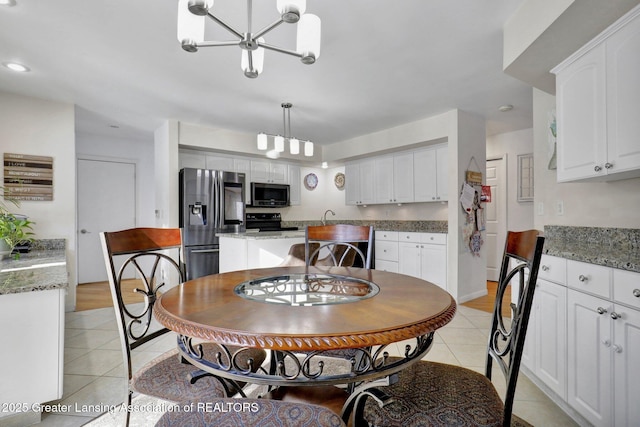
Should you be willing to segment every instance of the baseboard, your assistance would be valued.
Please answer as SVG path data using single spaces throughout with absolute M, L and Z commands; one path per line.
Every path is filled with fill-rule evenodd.
M 478 291 L 458 298 L 458 303 L 460 304 L 488 295 L 487 289 L 485 288 L 484 290 Z

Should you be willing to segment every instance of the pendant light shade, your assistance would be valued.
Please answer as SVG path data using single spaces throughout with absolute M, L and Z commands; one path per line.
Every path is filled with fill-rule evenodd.
M 313 156 L 314 150 L 314 146 L 312 142 L 310 141 L 306 141 L 304 145 L 304 155 L 308 157 L 309 157 Z
M 291 138 L 289 142 L 290 144 L 290 152 L 292 155 L 296 155 L 300 153 L 300 145 L 299 140 L 295 138 Z
M 319 58 L 320 54 L 321 28 L 320 18 L 312 14 L 304 14 L 301 18 L 298 24 L 297 41 L 297 51 L 301 56 L 301 61 L 306 64 L 312 64 Z
M 188 6 L 189 0 L 179 0 L 178 9 L 177 38 L 184 49 L 190 52 L 197 52 L 197 43 L 204 41 L 205 17 L 196 15 L 189 11 Z
M 268 139 L 266 134 L 264 133 L 259 133 L 257 136 L 257 148 L 260 150 L 267 150 L 268 146 Z
M 283 20 L 288 23 L 293 23 L 297 22 L 304 13 L 306 9 L 306 0 L 277 0 L 277 9 L 281 15 Z
M 258 47 L 257 49 L 249 51 L 243 49 L 241 52 L 241 67 L 246 77 L 252 78 L 256 78 L 263 71 L 264 59 L 264 48 Z M 264 39 L 259 37 L 258 42 L 260 43 L 264 43 Z
M 275 150 L 277 152 L 284 152 L 284 137 L 278 135 L 274 138 Z

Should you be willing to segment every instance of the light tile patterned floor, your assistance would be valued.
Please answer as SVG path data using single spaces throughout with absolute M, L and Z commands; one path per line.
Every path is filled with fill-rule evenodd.
M 64 395 L 60 403 L 73 409 L 64 412 L 44 414 L 40 425 L 50 427 L 77 427 L 90 422 L 100 415 L 100 410 L 84 410 L 104 406 L 121 404 L 126 392 L 126 384 L 122 370 L 122 358 L 119 348 L 119 341 L 113 308 L 66 313 L 65 362 Z M 447 326 L 438 331 L 433 347 L 426 359 L 467 367 L 483 372 L 486 341 L 490 319 L 490 314 L 459 305 L 457 316 Z M 518 384 L 514 412 L 536 426 L 569 426 L 577 425 L 522 374 Z M 175 345 L 175 337 L 168 335 L 159 342 L 152 344 L 137 353 L 135 363 L 140 366 Z M 132 414 L 131 426 L 147 427 L 157 415 L 151 414 L 142 415 Z M 501 392 L 505 389 L 500 375 L 495 375 L 496 388 Z M 99 425 L 118 425 L 118 421 L 111 422 L 103 417 Z M 398 355 L 403 353 L 403 344 L 394 345 Z

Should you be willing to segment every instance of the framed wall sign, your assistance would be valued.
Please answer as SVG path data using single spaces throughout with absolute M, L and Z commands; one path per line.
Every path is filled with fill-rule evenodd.
M 533 154 L 525 154 L 523 155 L 518 155 L 518 177 L 517 198 L 518 202 L 528 202 L 534 200 L 534 163 Z
M 6 192 L 10 194 L 12 199 L 22 201 L 49 201 L 53 200 L 53 157 L 28 155 L 9 153 L 4 153 L 4 185 Z

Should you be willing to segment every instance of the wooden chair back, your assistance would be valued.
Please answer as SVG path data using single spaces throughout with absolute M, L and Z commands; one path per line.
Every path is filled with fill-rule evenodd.
M 507 385 L 504 406 L 504 419 L 506 424 L 511 418 L 515 391 L 536 284 L 544 242 L 544 238 L 538 230 L 529 230 L 520 232 L 508 231 L 500 272 L 489 338 L 485 375 L 491 380 L 492 368 L 494 361 L 505 377 Z M 504 293 L 510 285 L 512 294 L 517 296 L 517 302 L 508 302 L 511 314 L 511 319 L 507 320 L 503 317 Z
M 171 277 L 176 278 L 176 284 L 184 281 L 184 268 L 181 262 L 182 238 L 181 230 L 176 228 L 136 228 L 113 232 L 101 232 L 100 236 L 119 332 L 124 362 L 130 381 L 132 376 L 131 350 L 169 331 L 153 321 L 153 308 L 159 291 Z M 178 261 L 166 253 L 170 250 L 178 250 Z M 135 295 L 141 303 L 129 304 L 125 302 Z M 133 270 L 136 279 L 128 280 Z
M 360 226 L 344 224 L 336 224 L 334 225 L 312 226 L 307 226 L 305 232 L 305 258 L 307 266 L 312 265 L 311 261 L 319 255 L 323 249 L 328 249 L 328 254 L 324 259 L 316 261 L 316 265 L 352 266 L 357 256 L 362 263 L 362 266 L 367 269 L 371 269 L 373 245 L 373 226 Z M 310 246 L 311 241 L 319 243 L 319 247 L 313 251 Z M 366 243 L 366 254 L 359 245 Z

